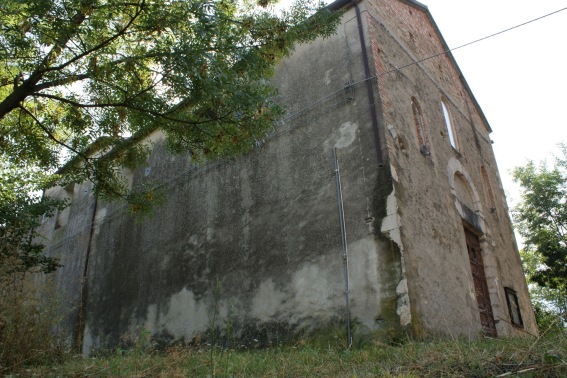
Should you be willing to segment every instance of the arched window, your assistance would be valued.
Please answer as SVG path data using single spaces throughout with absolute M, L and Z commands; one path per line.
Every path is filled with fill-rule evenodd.
M 62 210 L 58 210 L 57 212 L 55 224 L 55 229 L 59 229 L 67 224 L 69 220 L 70 208 L 70 204 Z M 74 194 L 75 184 L 71 183 L 65 187 L 63 187 L 59 195 L 59 199 L 68 200 L 72 200 Z
M 422 112 L 418 102 L 413 96 L 411 99 L 415 125 L 418 142 L 421 153 L 426 156 L 430 155 L 429 145 L 426 126 Z
M 441 106 L 445 121 L 449 138 L 451 145 L 454 149 L 458 150 L 458 142 L 456 132 L 452 118 L 448 108 L 444 100 L 441 100 Z
M 494 196 L 488 176 L 487 172 L 484 166 L 481 166 L 481 173 L 485 195 L 490 212 L 493 213 L 496 211 L 496 208 Z

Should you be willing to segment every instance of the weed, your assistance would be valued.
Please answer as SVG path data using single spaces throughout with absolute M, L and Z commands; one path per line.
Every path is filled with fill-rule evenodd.
M 330 328 L 324 332 L 312 334 L 291 345 L 277 344 L 269 348 L 234 349 L 234 311 L 230 304 L 222 333 L 218 326 L 221 291 L 221 283 L 216 279 L 210 316 L 211 320 L 207 343 L 197 347 L 173 347 L 162 353 L 156 352 L 149 332 L 143 330 L 133 342 L 133 348 L 90 358 L 79 356 L 62 360 L 43 344 L 38 344 L 41 350 L 29 341 L 23 346 L 8 346 L 3 338 L 0 351 L 4 353 L 11 348 L 19 348 L 32 354 L 20 354 L 8 364 L 2 360 L 3 372 L 22 376 L 62 377 L 71 376 L 93 376 L 182 377 L 186 376 L 205 377 L 379 377 L 561 377 L 567 376 L 567 335 L 564 330 L 552 326 L 538 338 L 522 337 L 507 339 L 475 339 L 454 337 L 450 339 L 415 341 L 408 336 L 399 342 L 383 343 L 372 335 L 365 335 L 365 342 L 353 348 L 345 348 L 342 328 Z M 44 337 L 47 322 L 39 321 L 43 314 L 27 307 L 35 303 L 30 299 L 25 300 L 15 296 L 12 317 L 27 316 L 34 321 L 28 321 L 24 333 Z M 0 330 L 3 337 L 7 326 L 6 303 L 2 302 Z M 28 358 L 39 350 L 44 351 L 41 358 Z
M 316 345 L 307 340 L 301 345 L 280 346 L 264 349 L 230 350 L 230 366 L 223 361 L 216 361 L 215 376 L 232 377 L 426 377 L 513 377 L 517 376 L 546 377 L 567 377 L 567 336 L 563 333 L 547 333 L 536 342 L 531 338 L 469 340 L 456 338 L 452 340 L 409 341 L 400 345 L 390 345 L 375 341 L 359 348 L 345 349 L 344 346 Z M 210 356 L 207 350 L 199 349 L 175 348 L 163 354 L 141 355 L 137 353 L 110 356 L 95 360 L 78 357 L 62 365 L 49 364 L 30 368 L 28 375 L 51 377 L 60 376 L 180 376 L 191 376 L 198 377 L 211 376 Z
M 45 285 L 37 285 L 29 280 L 25 273 L 12 273 L 0 272 L 0 374 L 5 374 L 25 365 L 60 362 L 67 356 L 67 349 L 63 337 L 54 331 L 61 317 L 57 312 L 57 305 L 52 291 Z

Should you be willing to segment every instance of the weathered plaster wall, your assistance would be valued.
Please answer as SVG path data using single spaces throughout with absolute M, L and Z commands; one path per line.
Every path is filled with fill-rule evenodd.
M 56 214 L 52 219 L 44 219 L 39 232 L 44 238 L 39 242 L 48 244 L 48 253 L 59 258 L 62 266 L 55 272 L 43 277 L 58 294 L 57 305 L 60 309 L 59 314 L 62 318 L 59 328 L 66 334 L 70 345 L 76 340 L 77 323 L 79 312 L 82 282 L 85 265 L 85 258 L 89 243 L 95 202 L 88 183 L 70 185 L 66 188 L 52 188 L 45 194 L 59 199 L 72 198 L 72 205 L 65 210 L 65 214 Z
M 481 329 L 464 236 L 460 205 L 456 200 L 459 188 L 455 188 L 455 174 L 466 177 L 473 200 L 473 208 L 480 217 L 484 233 L 481 239 L 485 268 L 494 315 L 499 335 L 522 333 L 511 326 L 504 294 L 504 287 L 510 287 L 517 291 L 524 318 L 525 330 L 533 334 L 537 332 L 526 286 L 489 137 L 489 128 L 448 55 L 442 55 L 416 64 L 412 63 L 446 50 L 425 10 L 406 1 L 372 0 L 366 14 L 383 109 L 385 126 L 390 131 L 387 135 L 388 152 L 392 166 L 403 250 L 414 328 L 417 334 L 443 333 L 476 335 Z M 412 106 L 412 96 L 417 100 L 422 110 L 430 156 L 421 154 Z M 452 116 L 459 144 L 457 151 L 451 147 L 440 105 L 441 98 L 445 101 Z M 486 173 L 483 180 L 482 167 Z
M 206 338 L 212 323 L 221 329 L 231 324 L 233 336 L 242 343 L 273 343 L 289 339 L 301 332 L 336 324 L 344 324 L 345 309 L 343 267 L 333 152 L 336 146 L 342 183 L 349 257 L 350 303 L 354 330 L 369 331 L 390 331 L 408 323 L 408 312 L 399 312 L 400 303 L 408 306 L 402 275 L 399 249 L 379 230 L 381 221 L 388 213 L 387 200 L 393 189 L 388 167 L 378 166 L 365 84 L 348 85 L 364 78 L 357 27 L 351 9 L 334 37 L 299 47 L 292 56 L 281 63 L 273 80 L 281 91 L 281 102 L 288 105 L 288 113 L 272 134 L 249 155 L 196 168 L 187 157 L 170 155 L 156 135 L 154 150 L 146 165 L 133 174 L 133 186 L 158 182 L 166 192 L 167 200 L 150 219 L 136 220 L 122 204 L 97 202 L 92 234 L 90 228 L 94 201 L 90 193 L 81 193 L 87 206 L 73 198 L 69 225 L 79 218 L 77 233 L 60 229 L 69 242 L 49 251 L 73 262 L 82 261 L 75 267 L 69 266 L 74 284 L 68 295 L 79 305 L 77 294 L 87 253 L 88 263 L 83 289 L 84 337 L 83 350 L 111 346 L 137 337 L 144 328 L 164 342 L 179 340 L 189 342 Z M 60 273 L 58 282 L 66 282 L 68 277 Z
M 490 130 L 450 58 L 443 56 L 413 65 L 406 65 L 444 49 L 424 10 L 406 1 L 373 0 L 359 4 L 370 65 L 379 78 L 366 80 L 355 8 L 348 8 L 335 36 L 300 47 L 278 67 L 274 82 L 280 89 L 280 101 L 289 107 L 284 119 L 251 154 L 228 161 L 196 166 L 186 157 L 165 152 L 160 135 L 154 135 L 155 148 L 146 166 L 133 173 L 131 185 L 159 184 L 168 198 L 152 218 L 140 220 L 130 215 L 123 204 L 96 201 L 86 184 L 74 185 L 67 223 L 55 230 L 56 219 L 47 220 L 42 227 L 50 243 L 49 253 L 61 257 L 65 266 L 53 277 L 69 313 L 62 326 L 75 338 L 84 337 L 83 349 L 115 346 L 148 330 L 162 342 L 203 340 L 211 327 L 225 328 L 230 324 L 237 342 L 270 344 L 290 339 L 301 332 L 344 322 L 345 311 L 343 267 L 333 152 L 336 146 L 342 183 L 349 261 L 350 305 L 355 327 L 360 332 L 414 331 L 416 335 L 443 334 L 477 335 L 481 329 L 463 231 L 461 201 L 477 211 L 483 233 L 481 240 L 490 295 L 499 334 L 511 334 L 503 287 L 517 290 L 527 332 L 537 333 L 489 137 Z M 411 103 L 412 96 L 421 104 L 430 155 L 421 154 Z M 460 151 L 451 148 L 440 104 L 443 97 L 455 122 Z M 374 92 L 379 130 L 373 130 L 367 83 Z M 384 167 L 377 161 L 376 135 L 380 138 Z M 48 195 L 67 196 L 62 188 L 54 188 Z

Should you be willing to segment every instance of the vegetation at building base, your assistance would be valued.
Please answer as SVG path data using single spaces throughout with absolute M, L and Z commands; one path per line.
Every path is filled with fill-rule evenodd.
M 52 178 L 48 175 L 38 171 L 32 171 L 23 167 L 15 168 L 0 162 L 0 367 L 12 366 L 16 367 L 27 364 L 56 361 L 65 354 L 66 345 L 53 334 L 53 328 L 57 322 L 54 302 L 49 303 L 49 299 L 53 299 L 53 295 L 46 295 L 45 287 L 37 287 L 29 278 L 31 272 L 50 273 L 59 267 L 58 260 L 43 254 L 43 246 L 36 230 L 43 216 L 49 216 L 56 210 L 67 206 L 66 201 L 41 198 L 37 191 Z
M 328 340 L 326 344 L 309 341 L 300 341 L 294 346 L 277 346 L 272 348 L 239 350 L 214 348 L 205 345 L 192 348 L 173 347 L 164 352 L 155 352 L 148 348 L 147 340 L 142 337 L 133 350 L 118 350 L 108 355 L 88 358 L 77 356 L 67 358 L 64 362 L 30 366 L 20 366 L 4 370 L 0 373 L 15 376 L 67 377 L 88 376 L 184 377 L 368 377 L 564 377 L 567 373 L 567 335 L 563 333 L 548 333 L 539 338 L 531 337 L 465 340 L 408 341 L 397 345 L 368 342 L 361 346 L 345 349 L 343 339 Z
M 553 165 L 549 167 L 546 162 L 542 162 L 537 166 L 531 160 L 524 166 L 515 168 L 514 173 L 515 181 L 520 184 L 522 191 L 520 202 L 513 210 L 514 221 L 519 232 L 525 241 L 525 248 L 521 253 L 525 273 L 528 280 L 532 299 L 540 328 L 544 328 L 559 316 L 563 317 L 563 322 L 555 322 L 556 326 L 563 327 L 567 326 L 567 166 L 567 145 L 561 144 L 561 157 L 555 157 Z
M 53 299 L 52 291 L 46 286 L 39 287 L 33 282 L 27 279 L 25 272 L 6 272 L 3 268 L 12 268 L 8 265 L 0 266 L 0 376 L 4 376 L 9 370 L 18 370 L 25 366 L 39 364 L 50 364 L 62 362 L 68 355 L 68 347 L 63 339 L 59 337 L 55 331 L 60 316 L 57 312 L 56 303 Z

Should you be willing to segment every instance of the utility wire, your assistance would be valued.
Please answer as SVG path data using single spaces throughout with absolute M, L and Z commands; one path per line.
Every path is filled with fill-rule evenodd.
M 367 81 L 372 80 L 377 78 L 423 62 L 445 54 L 488 39 L 534 22 L 558 13 L 567 10 L 567 7 L 560 9 L 547 14 L 525 22 L 492 34 L 453 48 L 451 48 L 419 60 L 409 63 L 405 65 L 349 84 L 323 97 L 295 112 L 284 117 L 284 121 L 292 119 L 299 114 L 312 108 L 348 88 Z M 48 247 L 51 248 L 58 246 L 78 236 L 89 229 L 94 225 L 98 223 L 100 224 L 105 223 L 115 216 L 123 214 L 127 208 L 127 203 L 117 207 L 107 215 L 103 221 L 96 222 L 90 222 L 87 227 L 79 229 L 76 233 L 66 237 L 54 244 Z M 203 174 L 220 163 L 216 163 L 205 168 L 201 167 L 192 167 L 187 170 L 180 173 L 159 184 L 155 185 L 153 189 L 164 187 L 168 188 L 170 184 L 189 174 L 198 172 L 197 175 Z M 293 127 L 278 131 L 274 134 L 267 137 L 266 140 L 272 139 L 284 133 L 293 129 Z
M 464 44 L 454 48 L 450 48 L 441 52 L 435 54 L 393 69 L 378 74 L 349 84 L 323 97 L 295 112 L 284 117 L 284 120 L 288 120 L 322 102 L 350 87 L 363 83 L 369 80 L 377 79 L 378 78 L 400 70 L 423 62 L 448 53 L 471 45 L 491 38 L 526 25 L 550 16 L 558 13 L 567 10 L 567 6 L 563 8 L 536 18 L 492 34 Z
M 525 22 L 493 34 L 487 36 L 473 41 L 465 44 L 461 45 L 449 50 L 449 51 L 453 51 L 467 46 L 496 36 L 512 30 L 521 27 L 539 20 L 545 18 L 563 11 L 567 10 L 567 6 L 563 8 L 547 14 Z
M 355 83 L 354 84 L 379 77 L 419 63 L 423 62 L 436 57 L 462 48 L 491 38 L 526 25 L 550 16 L 566 10 L 567 10 L 567 6 L 563 8 L 547 14 L 525 22 L 506 29 L 492 34 L 470 42 L 464 44 L 453 48 L 448 49 L 438 53 L 419 60 L 397 68 L 360 81 Z

